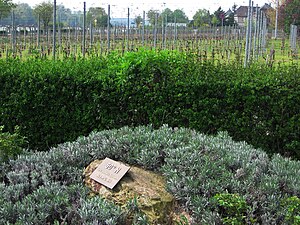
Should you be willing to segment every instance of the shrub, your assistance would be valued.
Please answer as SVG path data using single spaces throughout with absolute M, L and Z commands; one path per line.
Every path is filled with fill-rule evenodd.
M 240 225 L 245 223 L 246 215 L 248 206 L 247 205 L 246 201 L 237 194 L 233 194 L 224 193 L 220 194 L 216 194 L 213 198 L 212 200 L 217 207 L 219 214 L 221 214 L 223 223 L 225 224 L 236 225 Z
M 78 210 L 81 220 L 83 224 L 105 224 L 110 225 L 121 224 L 124 219 L 124 215 L 120 208 L 121 207 L 116 206 L 111 203 L 110 203 L 105 200 L 98 197 L 94 197 L 81 202 L 81 206 Z
M 91 161 L 107 157 L 153 170 L 165 176 L 168 190 L 174 195 L 180 205 L 191 216 L 190 223 L 195 224 L 218 224 L 234 222 L 238 223 L 243 222 L 249 224 L 297 224 L 298 218 L 298 199 L 300 195 L 300 182 L 298 178 L 300 167 L 300 163 L 277 155 L 270 157 L 262 150 L 256 149 L 244 142 L 236 142 L 225 132 L 220 132 L 215 136 L 208 136 L 186 128 L 172 128 L 165 125 L 156 130 L 153 126 L 141 126 L 133 128 L 126 127 L 98 132 L 93 132 L 88 136 L 79 138 L 73 142 L 67 142 L 51 148 L 49 152 L 34 152 L 28 151 L 14 159 L 2 165 L 6 172 L 0 184 L 0 224 L 13 223 L 21 224 L 25 221 L 40 224 L 50 223 L 91 224 L 96 221 L 100 223 L 107 223 L 122 224 L 125 216 L 130 210 L 125 211 L 112 203 L 99 198 L 90 199 L 88 192 L 82 183 L 82 173 L 84 169 Z M 134 200 L 128 203 L 136 223 L 145 224 L 146 219 L 138 210 L 134 211 L 135 207 Z M 232 211 L 236 205 L 238 210 L 236 215 Z
M 25 138 L 20 135 L 18 126 L 16 126 L 13 134 L 11 134 L 8 132 L 3 132 L 3 130 L 4 126 L 0 126 L 0 163 L 7 162 L 8 160 L 13 158 L 22 153 L 22 147 L 24 147 L 25 142 Z
M 280 66 L 273 68 L 258 65 L 254 65 L 248 68 L 243 68 L 237 64 L 230 65 L 214 64 L 208 62 L 198 61 L 197 56 L 177 51 L 143 51 L 129 52 L 121 56 L 116 53 L 109 54 L 106 58 L 75 59 L 68 59 L 52 61 L 46 60 L 32 60 L 24 61 L 16 60 L 0 61 L 0 124 L 5 125 L 6 131 L 12 132 L 15 125 L 20 125 L 20 134 L 27 137 L 31 148 L 42 150 L 47 150 L 51 147 L 63 142 L 75 140 L 79 135 L 87 135 L 94 130 L 112 129 L 127 126 L 135 126 L 152 124 L 156 129 L 166 123 L 173 127 L 188 127 L 207 134 L 215 134 L 219 131 L 227 131 L 234 140 L 241 141 L 246 141 L 255 147 L 265 149 L 269 154 L 277 153 L 286 156 L 300 157 L 299 149 L 299 130 L 300 116 L 299 112 L 300 98 L 300 88 L 299 65 Z
M 289 224 L 295 225 L 300 224 L 300 200 L 297 196 L 293 196 L 283 200 L 282 203 L 285 213 L 286 211 L 285 217 L 285 221 Z

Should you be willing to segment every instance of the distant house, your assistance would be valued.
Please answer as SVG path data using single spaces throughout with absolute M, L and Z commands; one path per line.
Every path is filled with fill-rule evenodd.
M 110 23 L 112 26 L 119 27 L 127 27 L 128 23 L 128 18 L 111 18 Z M 129 26 L 133 28 L 136 28 L 137 26 L 136 21 L 135 23 L 135 19 L 131 18 L 129 18 Z M 145 23 L 145 25 L 149 25 L 149 21 L 146 20 Z
M 227 17 L 231 15 L 233 13 L 231 9 L 230 9 L 225 13 L 225 17 Z
M 176 27 L 174 26 L 179 27 L 187 27 L 187 23 L 174 23 L 168 22 L 166 26 L 169 27 Z
M 111 18 L 110 22 L 112 26 L 120 27 L 124 27 L 125 25 L 125 28 L 128 24 L 128 18 Z M 136 24 L 134 19 L 133 18 L 129 18 L 129 26 L 132 27 L 136 27 Z
M 4 26 L 0 26 L 0 35 L 4 35 L 8 33 L 8 28 Z
M 247 20 L 248 12 L 248 6 L 241 6 L 235 11 L 234 18 L 235 22 L 240 26 L 245 26 Z M 253 7 L 253 17 L 255 20 L 257 16 L 256 13 L 257 10 L 264 10 L 262 11 L 267 12 L 269 10 L 274 10 L 271 6 L 271 5 L 266 3 L 261 7 Z

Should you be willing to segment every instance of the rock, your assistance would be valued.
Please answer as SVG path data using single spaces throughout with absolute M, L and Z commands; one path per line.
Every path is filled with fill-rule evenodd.
M 84 170 L 85 184 L 90 188 L 92 195 L 98 195 L 124 208 L 128 202 L 136 197 L 138 203 L 138 207 L 148 218 L 150 224 L 172 224 L 172 216 L 174 209 L 174 204 L 175 200 L 173 196 L 165 190 L 165 181 L 162 176 L 150 171 L 145 170 L 134 166 L 132 166 L 125 176 L 121 180 L 112 190 L 104 186 L 90 178 L 91 173 L 97 168 L 102 161 L 100 160 L 95 160 Z

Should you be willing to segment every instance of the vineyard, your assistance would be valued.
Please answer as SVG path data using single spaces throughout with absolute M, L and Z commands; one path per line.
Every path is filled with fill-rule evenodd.
M 181 27 L 173 25 L 167 26 L 145 26 L 136 28 L 127 26 L 121 27 L 111 27 L 110 29 L 89 27 L 84 30 L 82 27 L 61 27 L 53 34 L 53 29 L 48 31 L 40 30 L 35 27 L 20 27 L 0 36 L 0 58 L 7 58 L 14 57 L 23 58 L 31 57 L 46 58 L 53 58 L 54 53 L 56 58 L 77 57 L 103 56 L 113 51 L 122 55 L 127 51 L 137 51 L 141 49 L 172 50 L 176 50 L 189 52 L 198 55 L 199 60 L 211 60 L 225 63 L 234 62 L 243 64 L 245 60 L 245 54 L 248 54 L 248 62 L 259 62 L 269 65 L 293 62 L 299 63 L 299 55 L 297 50 L 299 47 L 299 39 L 297 39 L 297 31 L 294 38 L 285 34 L 280 32 L 280 38 L 274 39 L 271 33 L 266 30 L 262 33 L 253 34 L 251 40 L 252 48 L 246 52 L 246 29 L 242 27 L 227 26 L 221 27 L 205 27 L 198 29 L 194 29 L 187 27 Z M 55 54 L 52 48 L 55 44 Z M 55 36 L 55 43 L 53 42 Z

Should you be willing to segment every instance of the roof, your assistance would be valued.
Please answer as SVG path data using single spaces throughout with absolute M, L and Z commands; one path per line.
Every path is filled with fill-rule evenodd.
M 233 13 L 231 9 L 230 9 L 224 14 L 227 16 Z
M 248 6 L 241 6 L 236 10 L 235 15 L 238 17 L 247 17 L 248 15 Z M 253 11 L 255 12 L 257 7 L 253 7 Z M 258 8 L 259 10 L 259 7 Z
M 235 15 L 235 16 L 240 17 L 247 17 L 248 11 L 248 6 L 241 6 L 236 10 Z M 253 12 L 255 12 L 257 8 L 262 10 L 266 10 L 273 9 L 270 4 L 265 3 L 262 7 L 253 7 Z
M 273 9 L 270 4 L 265 3 L 261 8 L 263 10 Z

